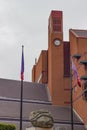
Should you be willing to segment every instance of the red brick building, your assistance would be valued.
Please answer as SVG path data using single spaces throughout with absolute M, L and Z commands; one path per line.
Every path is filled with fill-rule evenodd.
M 54 120 L 54 123 L 53 130 L 71 130 L 71 126 L 73 125 L 74 130 L 86 130 L 85 126 L 87 127 L 87 95 L 86 91 L 87 85 L 87 69 L 87 54 L 86 49 L 87 43 L 87 31 L 83 30 L 78 30 L 70 29 L 69 32 L 69 38 L 70 38 L 68 42 L 64 41 L 63 40 L 63 16 L 62 11 L 52 11 L 49 18 L 48 31 L 48 50 L 42 50 L 38 60 L 33 67 L 32 72 L 32 82 L 23 82 L 23 98 L 22 105 L 23 109 L 22 114 L 22 130 L 24 130 L 27 128 L 32 126 L 32 125 L 29 119 L 29 116 L 32 111 L 34 111 L 42 109 L 47 110 L 51 112 Z M 21 82 L 19 81 L 14 80 L 2 79 L 0 77 L 0 122 L 6 123 L 10 123 L 15 124 L 18 130 L 19 130 L 20 126 L 20 104 L 21 102 L 20 98 L 21 92 Z M 71 64 L 70 57 L 72 57 L 73 62 L 76 66 L 79 76 L 81 79 L 81 87 L 78 86 L 75 78 L 71 70 Z M 71 87 L 73 87 L 73 110 L 73 123 L 72 123 L 71 117 L 71 109 L 70 105 L 71 97 Z
M 50 94 L 51 100 L 54 105 L 63 106 L 69 106 L 70 104 L 70 90 L 71 86 L 73 89 L 73 93 L 72 91 L 73 97 L 73 103 L 74 111 L 76 112 L 86 125 L 87 125 L 87 91 L 86 93 L 87 85 L 87 30 L 70 29 L 69 32 L 69 41 L 64 41 L 63 38 L 63 12 L 61 11 L 51 11 L 48 22 L 48 50 L 42 50 L 39 58 L 37 62 L 33 67 L 32 72 L 32 81 L 35 82 L 46 84 L 50 92 Z M 77 69 L 78 74 L 81 81 L 81 87 L 78 86 L 76 79 L 72 73 L 72 67 L 71 58 Z

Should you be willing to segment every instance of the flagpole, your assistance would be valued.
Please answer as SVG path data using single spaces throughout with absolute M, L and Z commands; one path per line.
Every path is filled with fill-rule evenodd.
M 21 80 L 21 89 L 20 102 L 20 130 L 22 130 L 22 112 L 23 108 L 22 110 L 23 106 L 23 80 Z
M 72 66 L 71 57 L 70 59 L 70 96 L 71 108 L 71 130 L 74 130 L 73 121 L 73 93 L 72 90 L 73 92 L 72 83 Z
M 22 117 L 23 111 L 22 113 L 23 109 L 23 87 L 24 73 L 24 54 L 23 53 L 24 49 L 23 51 L 24 47 L 22 44 L 22 53 L 21 66 L 21 84 L 20 97 L 20 130 L 22 130 Z

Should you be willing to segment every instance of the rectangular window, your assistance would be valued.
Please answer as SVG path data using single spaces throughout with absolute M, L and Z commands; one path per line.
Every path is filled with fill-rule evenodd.
M 86 100 L 87 100 L 87 81 L 85 81 L 85 83 L 83 85 L 83 99 Z
M 69 78 L 70 74 L 70 43 L 68 42 L 64 42 L 64 76 L 67 77 L 68 76 Z

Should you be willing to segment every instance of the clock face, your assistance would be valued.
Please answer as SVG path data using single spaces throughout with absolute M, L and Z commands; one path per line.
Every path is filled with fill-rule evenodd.
M 54 42 L 55 45 L 58 46 L 60 45 L 61 41 L 59 39 L 55 39 Z

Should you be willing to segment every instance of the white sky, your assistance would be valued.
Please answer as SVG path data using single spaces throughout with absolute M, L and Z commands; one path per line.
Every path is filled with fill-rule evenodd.
M 31 81 L 32 73 L 31 75 L 32 70 L 32 66 L 33 66 L 35 62 L 35 58 L 39 59 L 38 58 L 41 51 L 42 50 L 47 50 L 48 48 L 48 18 L 50 14 L 51 10 L 59 10 L 63 11 L 63 24 L 64 40 L 68 40 L 68 31 L 70 28 L 79 29 L 87 29 L 87 0 L 0 0 L 0 78 L 19 80 L 20 80 L 21 60 L 21 46 L 24 45 L 25 68 L 25 81 Z

